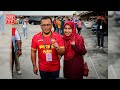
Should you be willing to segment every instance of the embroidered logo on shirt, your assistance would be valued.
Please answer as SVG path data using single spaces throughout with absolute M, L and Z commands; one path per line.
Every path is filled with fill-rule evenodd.
M 44 39 L 40 39 L 40 40 L 37 41 L 39 42 L 44 41 L 42 40 Z

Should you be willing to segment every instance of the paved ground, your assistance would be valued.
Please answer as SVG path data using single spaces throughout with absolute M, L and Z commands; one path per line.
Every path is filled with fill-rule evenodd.
M 84 28 L 82 32 L 82 36 L 84 37 L 86 47 L 88 52 L 85 56 L 84 58 L 87 63 L 88 63 L 90 71 L 89 74 L 90 75 L 86 78 L 85 76 L 85 79 L 106 79 L 108 78 L 108 52 L 107 54 L 108 50 L 108 38 L 106 35 L 104 38 L 105 42 L 104 43 L 104 48 L 103 50 L 97 49 L 96 48 L 97 44 L 96 40 L 97 41 L 96 35 L 92 33 L 94 32 L 91 31 L 91 29 L 86 29 Z
M 4 31 L 0 31 L 0 79 L 12 79 L 11 71 L 10 66 L 10 45 L 11 37 L 10 39 L 11 35 L 11 25 L 5 25 L 5 30 Z M 10 12 L 6 12 L 4 13 L 8 13 Z
M 109 49 L 109 53 L 108 60 L 109 61 L 108 66 L 108 74 L 109 72 L 108 77 L 110 79 L 120 79 L 120 25 L 118 26 L 117 27 L 114 19 L 114 17 L 109 17 L 108 21 L 109 23 L 108 27 L 109 31 L 109 41 L 108 39 L 109 43 L 108 41 L 109 48 L 107 49 Z
M 85 28 L 84 26 L 81 34 L 84 38 L 85 40 L 85 44 L 88 52 L 85 56 L 84 58 L 86 62 L 87 62 L 90 70 L 89 75 L 88 77 L 83 77 L 86 79 L 107 79 L 108 77 L 108 52 L 107 54 L 108 49 L 107 48 L 108 44 L 107 40 L 108 42 L 108 38 L 106 35 L 105 40 L 105 46 L 104 50 L 99 50 L 95 48 L 96 46 L 96 36 L 91 33 L 93 32 L 89 29 L 85 29 Z M 35 34 L 42 30 L 40 30 L 40 26 L 38 25 L 29 25 L 28 28 L 28 39 L 25 39 L 23 35 L 22 27 L 21 25 L 17 26 L 16 24 L 16 26 L 19 30 L 20 33 L 22 37 L 22 39 L 23 45 L 22 43 L 23 55 L 20 57 L 20 61 L 22 73 L 21 75 L 17 75 L 14 69 L 14 72 L 13 79 L 40 79 L 40 76 L 34 75 L 33 71 L 32 66 L 30 55 L 30 51 L 31 39 L 32 38 L 34 34 Z M 63 77 L 63 58 L 65 57 L 62 57 L 61 62 L 60 78 L 61 77 Z

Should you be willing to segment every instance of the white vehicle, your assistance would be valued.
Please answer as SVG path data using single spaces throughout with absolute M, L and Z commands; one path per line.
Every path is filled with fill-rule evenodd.
M 92 26 L 92 22 L 90 21 L 85 21 L 84 24 L 86 28 L 91 28 Z
M 110 17 L 114 16 L 114 11 L 108 11 L 108 16 Z
M 120 11 L 115 11 L 115 15 L 114 18 L 116 22 L 116 26 L 117 24 L 120 25 Z

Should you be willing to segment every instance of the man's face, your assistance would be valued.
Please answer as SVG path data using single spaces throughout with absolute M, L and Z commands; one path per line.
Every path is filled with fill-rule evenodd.
M 48 34 L 50 33 L 52 28 L 52 24 L 50 19 L 43 19 L 41 22 L 41 28 L 43 32 L 43 33 Z

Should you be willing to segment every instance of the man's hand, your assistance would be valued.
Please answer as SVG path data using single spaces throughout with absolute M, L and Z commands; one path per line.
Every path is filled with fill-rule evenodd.
M 57 42 L 54 42 L 53 45 L 55 48 L 58 48 L 59 46 Z
M 37 67 L 33 67 L 33 70 L 34 74 L 38 75 L 38 68 Z
M 36 63 L 36 51 L 38 50 L 31 49 L 31 59 L 33 66 L 33 70 L 34 74 L 38 75 L 37 72 L 38 74 L 38 69 Z
M 57 42 L 54 42 L 53 45 L 56 49 L 59 55 L 63 55 L 65 52 L 65 48 L 60 48 L 60 47 Z
M 18 49 L 17 54 L 19 58 L 22 54 L 22 51 L 20 50 L 19 51 Z

